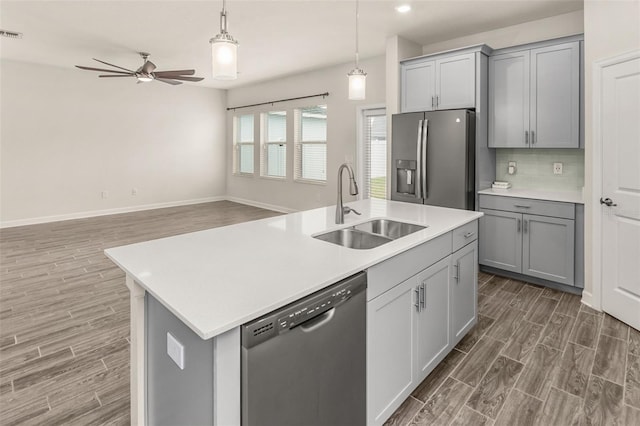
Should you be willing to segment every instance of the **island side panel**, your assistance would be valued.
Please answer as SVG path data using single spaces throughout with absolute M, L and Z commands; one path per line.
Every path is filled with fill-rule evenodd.
M 130 275 L 127 275 L 125 283 L 130 292 L 130 320 L 131 324 L 130 335 L 130 384 L 131 404 L 130 408 L 131 418 L 131 425 L 146 425 L 145 386 L 145 296 L 146 291 L 139 285 L 134 280 Z
M 214 425 L 214 339 L 204 340 L 152 296 L 148 292 L 145 297 L 146 319 L 146 420 L 148 425 Z
M 240 425 L 241 421 L 241 346 L 240 327 L 236 327 L 214 338 L 214 426 Z

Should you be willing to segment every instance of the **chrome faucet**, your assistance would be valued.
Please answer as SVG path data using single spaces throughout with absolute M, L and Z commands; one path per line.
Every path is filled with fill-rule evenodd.
M 362 214 L 347 206 L 343 206 L 342 193 L 342 171 L 346 168 L 348 172 L 350 181 L 350 195 L 358 195 L 358 187 L 355 178 L 353 170 L 349 164 L 345 163 L 339 167 L 338 173 L 337 194 L 337 200 L 336 213 L 335 224 L 344 224 L 344 215 L 353 212 L 358 215 Z

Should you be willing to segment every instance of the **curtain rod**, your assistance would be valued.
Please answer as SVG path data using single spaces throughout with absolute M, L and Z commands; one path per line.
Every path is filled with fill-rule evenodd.
M 311 95 L 291 98 L 276 100 L 272 101 L 253 104 L 227 108 L 227 111 L 239 109 L 265 105 L 272 105 L 275 103 L 285 102 L 290 101 L 297 100 L 322 96 L 324 98 L 329 95 L 329 91 L 324 93 Z

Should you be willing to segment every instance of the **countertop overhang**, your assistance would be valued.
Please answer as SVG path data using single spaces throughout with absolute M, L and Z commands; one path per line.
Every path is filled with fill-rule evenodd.
M 105 254 L 141 286 L 179 318 L 203 339 L 209 339 L 314 292 L 340 280 L 481 217 L 482 213 L 477 212 L 374 199 L 346 203 L 360 212 L 360 216 L 347 214 L 343 225 L 334 224 L 335 206 L 326 207 L 134 244 L 105 250 Z M 376 218 L 386 218 L 428 226 L 427 228 L 373 249 L 355 250 L 312 238 L 316 234 L 361 223 Z

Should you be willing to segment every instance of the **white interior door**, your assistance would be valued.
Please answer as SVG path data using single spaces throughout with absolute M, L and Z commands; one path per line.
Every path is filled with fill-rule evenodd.
M 602 309 L 637 329 L 640 329 L 640 115 L 640 52 L 623 60 L 603 66 L 601 74 L 601 103 L 600 116 L 602 152 L 602 192 L 601 196 L 602 232 L 602 277 Z

